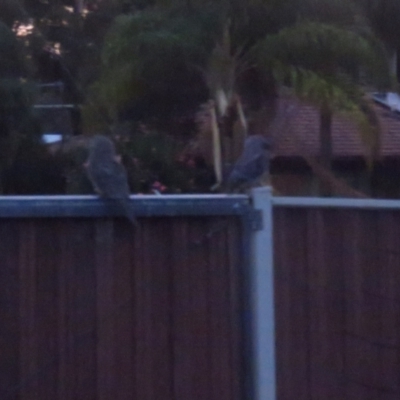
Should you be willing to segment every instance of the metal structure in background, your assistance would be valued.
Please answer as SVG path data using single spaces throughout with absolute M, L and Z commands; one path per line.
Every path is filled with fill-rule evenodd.
M 61 135 L 62 139 L 63 140 L 72 135 L 77 135 L 80 130 L 80 106 L 77 104 L 64 104 L 64 96 L 65 86 L 62 81 L 55 81 L 57 82 L 52 82 L 37 84 L 38 94 L 36 99 L 36 103 L 32 106 L 34 113 L 40 122 L 42 133 L 42 138 L 46 144 L 49 136 Z
M 183 398 L 217 400 L 255 400 L 274 399 L 273 311 L 271 270 L 272 264 L 270 191 L 261 189 L 253 192 L 256 211 L 248 195 L 192 195 L 132 196 L 131 201 L 142 228 L 136 230 L 122 218 L 109 218 L 115 214 L 111 205 L 95 196 L 0 196 L 0 280 L 6 289 L 0 292 L 0 337 L 3 348 L 0 353 L 0 399 L 5 400 L 17 398 L 64 400 L 73 398 L 128 399 Z

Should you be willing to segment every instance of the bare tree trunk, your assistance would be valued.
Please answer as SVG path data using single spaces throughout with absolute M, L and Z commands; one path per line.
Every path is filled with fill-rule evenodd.
M 221 135 L 217 120 L 217 116 L 214 104 L 210 111 L 211 113 L 211 124 L 213 148 L 213 160 L 215 176 L 216 176 L 217 185 L 221 185 L 223 178 L 222 153 L 221 146 Z
M 398 57 L 397 50 L 395 49 L 390 49 L 389 52 L 390 52 L 389 57 L 389 65 L 390 71 L 393 76 L 397 76 L 398 61 Z
M 332 143 L 332 112 L 330 108 L 327 104 L 323 104 L 320 109 L 320 129 L 319 133 L 320 141 L 320 159 L 319 161 L 321 166 L 329 171 L 333 170 L 332 169 L 333 148 Z M 332 195 L 332 188 L 324 182 L 320 182 L 320 194 L 327 197 Z
M 80 14 L 82 14 L 84 9 L 84 0 L 75 0 L 75 8 L 74 6 L 75 10 L 74 9 L 75 13 Z

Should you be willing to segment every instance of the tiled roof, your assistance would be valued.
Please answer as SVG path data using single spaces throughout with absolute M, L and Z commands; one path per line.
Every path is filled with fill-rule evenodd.
M 319 152 L 319 115 L 318 110 L 314 106 L 302 103 L 292 97 L 283 97 L 278 101 L 277 118 L 273 126 L 271 134 L 274 138 L 275 145 L 274 156 L 298 156 L 305 153 L 311 156 L 317 156 Z M 332 135 L 333 143 L 333 153 L 334 157 L 347 157 L 362 156 L 367 154 L 366 148 L 363 143 L 357 127 L 355 123 L 349 119 L 339 115 L 333 117 Z M 387 157 L 400 156 L 400 115 L 383 106 L 374 104 L 381 126 L 380 157 Z

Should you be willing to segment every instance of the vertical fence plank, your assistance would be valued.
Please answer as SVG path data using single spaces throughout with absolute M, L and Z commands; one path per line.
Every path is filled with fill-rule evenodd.
M 130 400 L 133 398 L 135 384 L 134 363 L 134 325 L 135 321 L 134 317 L 133 298 L 134 289 L 133 276 L 135 244 L 137 240 L 138 232 L 128 221 L 122 220 L 118 220 L 115 231 L 115 250 L 114 254 L 115 276 L 115 303 L 118 310 L 118 317 L 115 322 L 116 333 L 115 338 L 117 370 L 117 387 L 118 391 L 114 395 L 114 399 L 119 400 Z
M 151 343 L 148 343 L 146 333 L 151 325 L 151 312 L 148 311 L 150 301 L 149 296 L 149 284 L 151 277 L 146 248 L 149 244 L 148 224 L 142 224 L 140 228 L 137 252 L 135 256 L 134 285 L 134 302 L 135 324 L 134 330 L 135 340 L 135 380 L 136 384 L 135 391 L 136 398 L 141 398 L 145 400 L 153 398 L 153 387 L 149 385 L 150 381 L 147 374 L 151 374 L 152 368 L 151 362 L 152 352 Z
M 71 242 L 74 232 L 72 228 L 72 222 L 68 221 L 60 233 L 61 237 L 60 260 L 59 265 L 58 288 L 58 330 L 59 352 L 58 383 L 59 381 L 58 392 L 58 398 L 64 400 L 73 400 L 75 387 L 74 376 L 75 377 L 73 339 L 73 328 L 70 321 L 72 320 L 71 316 L 73 308 L 73 294 L 74 290 L 73 285 L 74 281 L 73 268 L 73 247 Z
M 71 220 L 70 233 L 68 240 L 71 252 L 69 257 L 68 274 L 70 281 L 66 281 L 68 287 L 68 329 L 72 346 L 70 356 L 73 363 L 73 391 L 75 398 L 89 398 L 96 394 L 97 384 L 97 371 L 98 365 L 97 350 L 101 352 L 103 348 L 98 346 L 97 339 L 106 340 L 104 336 L 98 335 L 98 320 L 99 306 L 97 294 L 97 280 L 100 276 L 103 267 L 98 264 L 97 254 L 99 235 L 97 222 L 86 219 Z M 100 317 L 102 324 L 107 324 L 109 319 L 113 317 L 113 312 L 106 309 Z M 109 246 L 106 241 L 105 248 L 100 251 L 100 255 L 108 254 L 107 246 Z M 110 307 L 113 308 L 113 298 L 106 297 Z M 107 264 L 107 255 L 104 260 Z M 101 329 L 105 325 L 100 325 Z M 104 295 L 108 295 L 107 291 Z
M 113 241 L 114 227 L 113 220 L 109 218 L 97 222 L 95 235 L 96 245 L 96 271 L 97 293 L 97 372 L 98 376 L 97 383 L 97 398 L 100 400 L 109 400 L 113 398 L 114 394 L 117 390 L 116 381 L 117 366 L 115 356 L 115 321 L 119 310 L 115 308 L 114 290 Z
M 47 400 L 57 396 L 58 368 L 59 363 L 57 325 L 58 320 L 57 316 L 58 312 L 57 298 L 58 284 L 58 260 L 60 251 L 59 242 L 59 221 L 50 219 L 44 219 L 42 223 L 35 226 L 36 242 L 35 259 L 36 257 L 36 295 L 35 332 L 38 348 L 38 368 L 39 372 L 36 377 L 38 392 L 39 397 Z
M 204 229 L 200 230 L 201 222 L 197 219 L 193 219 L 190 226 L 186 223 L 179 223 L 174 232 L 174 248 L 178 249 L 178 254 L 174 254 L 173 287 L 173 296 L 174 364 L 174 389 L 176 398 L 183 398 L 197 399 L 210 398 L 210 329 L 209 315 L 210 311 L 209 294 L 209 278 L 207 269 L 207 260 L 204 254 L 191 246 L 191 242 L 197 241 L 205 233 Z
M 170 266 L 168 261 L 170 249 L 169 220 L 157 219 L 147 222 L 141 229 L 141 255 L 140 262 L 135 268 L 136 320 L 135 332 L 136 338 L 136 395 L 138 399 L 144 399 L 170 398 L 172 389 L 171 344 L 171 309 L 171 275 Z
M 343 345 L 344 323 L 344 281 L 343 262 L 344 258 L 340 214 L 335 210 L 325 210 L 316 209 L 308 211 L 307 237 L 308 241 L 307 251 L 308 255 L 308 291 L 310 312 L 309 319 L 310 367 L 310 389 L 312 398 L 335 399 L 344 397 L 343 377 L 344 363 L 344 349 Z
M 359 354 L 359 349 L 354 340 L 354 335 L 358 330 L 360 315 L 360 307 L 363 303 L 362 280 L 362 253 L 364 249 L 362 248 L 361 233 L 362 228 L 361 223 L 362 221 L 360 213 L 347 211 L 343 214 L 342 218 L 347 218 L 343 221 L 344 227 L 344 241 L 350 251 L 346 252 L 346 314 L 346 322 L 344 335 L 345 351 L 346 393 L 348 398 L 363 396 L 364 389 L 361 385 L 357 384 L 358 377 L 357 375 L 359 370 L 358 363 L 363 361 L 364 354 Z
M 357 392 L 364 393 L 364 387 L 373 387 L 378 383 L 380 371 L 377 370 L 378 350 L 374 343 L 379 334 L 379 304 L 380 300 L 376 295 L 381 277 L 380 273 L 375 270 L 379 255 L 377 251 L 376 213 L 372 211 L 364 211 L 353 216 L 354 253 L 350 256 L 352 260 L 353 279 L 352 283 L 348 288 L 349 294 L 348 309 L 353 313 L 348 317 L 347 342 L 349 370 L 351 374 L 349 378 L 349 384 L 353 394 Z
M 231 325 L 232 318 L 235 318 L 234 310 L 230 310 L 230 285 L 226 283 L 229 282 L 231 278 L 228 264 L 226 260 L 227 253 L 226 248 L 226 229 L 212 236 L 207 242 L 203 252 L 208 255 L 206 260 L 209 277 L 209 310 L 210 370 L 210 388 L 211 392 L 209 396 L 210 400 L 233 400 L 235 396 L 233 382 L 234 376 L 233 369 L 237 367 L 232 358 L 232 341 L 239 326 Z M 227 220 L 221 220 L 220 224 L 227 224 Z
M 173 313 L 172 317 L 173 341 L 173 358 L 174 364 L 173 369 L 173 396 L 178 399 L 191 398 L 192 395 L 190 386 L 191 380 L 189 365 L 190 365 L 189 353 L 187 350 L 188 344 L 186 338 L 181 332 L 186 328 L 188 319 L 185 315 L 186 309 L 191 308 L 187 306 L 188 284 L 186 280 L 186 266 L 189 261 L 189 255 L 190 249 L 188 245 L 188 226 L 183 219 L 177 219 L 173 225 L 172 238 L 172 246 L 175 250 L 172 256 L 173 272 L 173 281 L 172 285 L 173 289 L 173 297 L 172 301 Z
M 242 307 L 243 283 L 240 278 L 246 268 L 244 261 L 245 255 L 241 253 L 238 258 L 238 249 L 242 247 L 241 244 L 244 240 L 239 217 L 236 223 L 230 222 L 228 229 L 227 238 L 228 257 L 226 273 L 226 280 L 220 282 L 222 288 L 227 281 L 229 282 L 229 292 L 228 307 L 230 310 L 230 324 L 227 328 L 230 333 L 231 342 L 230 347 L 231 386 L 232 400 L 241 400 L 244 396 L 244 374 L 248 374 L 247 367 L 243 365 L 242 359 L 244 354 L 243 347 L 244 340 L 243 327 L 243 316 L 241 313 Z M 219 290 L 216 285 L 214 290 Z M 224 368 L 223 363 L 220 368 Z M 248 363 L 250 360 L 244 360 Z
M 274 212 L 274 257 L 275 279 L 275 301 L 277 356 L 277 396 L 279 400 L 310 400 L 310 375 L 309 371 L 310 355 L 308 287 L 307 277 L 308 273 L 307 266 L 307 214 L 305 210 L 296 209 L 276 208 Z
M 0 360 L 0 399 L 7 399 L 14 400 L 18 399 L 19 392 L 18 388 L 20 375 L 19 372 L 19 349 L 20 331 L 19 306 L 20 302 L 19 295 L 19 286 L 18 261 L 17 257 L 19 246 L 19 234 L 20 232 L 18 223 L 7 221 L 0 225 L 0 280 L 1 284 L 0 295 L 0 351 L 1 355 Z
M 36 250 L 35 246 L 36 238 L 35 224 L 33 220 L 28 220 L 22 224 L 21 228 L 19 258 L 20 298 L 20 322 L 21 326 L 20 351 L 20 394 L 21 400 L 33 400 L 39 398 L 37 376 L 39 369 L 39 354 L 37 342 L 36 327 L 36 322 L 35 320 L 37 311 L 36 306 L 37 279 L 36 278 Z

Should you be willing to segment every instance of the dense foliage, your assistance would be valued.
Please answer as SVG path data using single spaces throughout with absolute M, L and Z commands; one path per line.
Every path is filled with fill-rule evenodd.
M 31 157 L 23 145 L 24 140 L 40 148 L 39 142 L 35 139 L 38 129 L 31 114 L 32 83 L 62 80 L 65 84 L 64 101 L 82 104 L 84 134 L 101 131 L 119 136 L 120 149 L 130 173 L 131 184 L 133 191 L 147 191 L 154 182 L 160 182 L 170 191 L 204 191 L 214 182 L 213 162 L 218 159 L 195 151 L 191 146 L 199 133 L 195 122 L 200 106 L 211 99 L 215 101 L 219 127 L 222 135 L 232 141 L 232 147 L 242 137 L 237 133 L 238 99 L 242 100 L 245 114 L 255 120 L 273 112 L 277 89 L 282 85 L 291 86 L 297 94 L 313 102 L 320 108 L 325 131 L 320 134 L 325 143 L 321 148 L 321 156 L 328 169 L 330 162 L 330 117 L 337 110 L 347 111 L 360 125 L 366 141 L 373 149 L 379 130 L 363 97 L 363 86 L 388 87 L 393 83 L 388 72 L 388 50 L 395 48 L 398 28 L 396 22 L 400 13 L 399 1 L 393 0 L 225 0 L 59 0 L 55 1 L 29 0 L 5 0 L 0 5 L 0 94 L 0 135 L 3 142 L 2 149 L 14 149 L 0 154 L 3 170 L 11 171 L 12 164 Z M 74 155 L 61 153 L 51 158 L 56 164 L 69 167 L 65 182 L 78 181 L 81 172 Z M 85 191 L 77 185 L 57 186 L 56 191 Z M 39 152 L 32 152 L 32 163 L 47 158 Z M 39 182 L 37 188 L 28 191 L 43 192 Z M 60 172 L 59 180 L 64 182 L 65 176 Z M 6 182 L 14 181 L 8 174 Z

